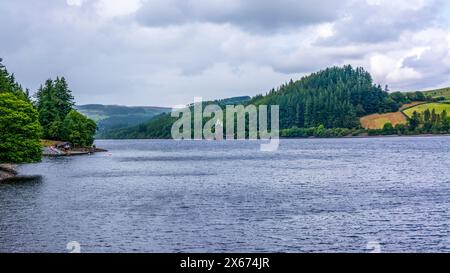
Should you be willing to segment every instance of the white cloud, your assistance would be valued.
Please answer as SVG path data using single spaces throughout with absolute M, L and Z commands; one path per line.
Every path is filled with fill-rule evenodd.
M 70 6 L 81 6 L 83 4 L 83 0 L 66 0 L 66 3 Z
M 111 18 L 129 15 L 134 13 L 139 10 L 142 4 L 143 0 L 98 0 L 95 5 L 96 8 L 99 15 L 104 18 Z

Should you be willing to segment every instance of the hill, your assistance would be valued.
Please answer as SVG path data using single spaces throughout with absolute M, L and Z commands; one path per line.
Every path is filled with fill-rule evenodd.
M 382 129 L 383 127 L 386 123 L 391 123 L 394 127 L 398 124 L 406 124 L 407 122 L 406 116 L 399 111 L 398 112 L 379 114 L 374 114 L 363 117 L 360 120 L 361 126 L 366 129 Z
M 252 98 L 248 101 L 239 99 L 215 101 L 220 105 L 233 104 L 280 105 L 280 129 L 322 127 L 327 128 L 354 128 L 359 127 L 359 118 L 366 115 L 375 113 L 394 112 L 398 110 L 399 104 L 392 100 L 386 90 L 373 83 L 371 75 L 362 68 L 354 68 L 350 66 L 332 67 L 304 77 L 297 81 L 291 81 L 282 85 L 278 88 L 270 90 L 266 95 L 259 95 Z M 166 114 L 162 115 L 148 122 L 129 128 L 112 131 L 108 136 L 112 138 L 170 138 L 171 128 L 175 119 Z
M 146 122 L 137 125 L 119 129 L 109 131 L 104 133 L 103 138 L 120 139 L 159 139 L 157 138 L 167 139 L 171 137 L 171 130 L 173 122 L 177 119 L 171 117 L 170 113 L 163 113 Z M 205 102 L 203 103 L 210 104 L 217 104 L 222 106 L 229 105 L 236 105 L 248 103 L 252 98 L 248 96 L 241 96 L 239 97 L 235 97 L 212 101 Z
M 374 114 L 362 117 L 360 120 L 362 127 L 366 129 L 378 130 L 383 128 L 386 123 L 391 123 L 394 127 L 398 124 L 407 124 L 407 120 L 412 117 L 414 112 L 422 115 L 426 110 L 433 111 L 434 108 L 436 114 L 441 114 L 444 110 L 448 113 L 450 113 L 450 102 L 443 101 L 439 102 L 416 101 L 416 102 L 409 103 L 402 106 L 399 111 L 395 112 L 380 114 Z
M 277 90 L 272 89 L 266 96 L 260 96 L 253 99 L 251 103 L 258 105 L 263 104 L 280 106 L 280 129 L 286 129 L 294 127 L 303 128 L 316 127 L 323 125 L 327 128 L 354 128 L 359 126 L 359 118 L 368 114 L 398 111 L 399 105 L 390 98 L 388 92 L 373 83 L 371 75 L 362 68 L 354 68 L 348 65 L 343 67 L 332 67 L 304 77 L 295 82 L 291 80 L 288 84 L 284 84 Z
M 434 108 L 436 114 L 440 114 L 444 111 L 445 111 L 450 114 L 450 103 L 424 103 L 426 104 L 421 104 L 404 110 L 403 112 L 406 116 L 411 117 L 412 117 L 413 113 L 416 112 L 420 114 L 424 113 L 427 109 L 431 112 Z
M 450 87 L 446 87 L 448 88 L 445 88 L 433 90 L 424 91 L 423 93 L 426 95 L 437 98 L 438 97 L 443 97 L 448 100 L 450 100 Z
M 97 137 L 101 137 L 109 131 L 128 127 L 136 125 L 147 121 L 156 116 L 170 111 L 170 108 L 160 107 L 134 107 L 114 105 L 109 105 L 92 104 L 88 105 L 84 105 L 76 106 L 76 109 L 83 114 L 97 122 L 98 128 Z

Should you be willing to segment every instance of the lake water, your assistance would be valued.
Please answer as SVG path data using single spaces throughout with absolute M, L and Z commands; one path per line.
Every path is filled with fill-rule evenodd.
M 450 252 L 450 137 L 413 137 L 407 138 L 333 139 L 282 140 L 278 152 L 261 152 L 257 141 L 220 142 L 194 141 L 179 142 L 164 140 L 97 141 L 97 146 L 109 149 L 111 153 L 101 153 L 90 156 L 44 159 L 43 163 L 21 166 L 21 174 L 43 176 L 14 184 L 0 184 L 0 252 L 67 252 L 66 246 L 69 241 L 78 241 L 82 252 L 367 252 L 367 244 L 378 244 L 384 252 Z

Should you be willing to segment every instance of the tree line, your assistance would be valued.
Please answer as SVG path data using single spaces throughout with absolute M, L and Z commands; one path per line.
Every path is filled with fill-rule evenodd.
M 35 162 L 40 160 L 42 155 L 41 138 L 53 140 L 60 140 L 72 142 L 76 146 L 88 146 L 93 144 L 96 127 L 95 122 L 78 113 L 74 108 L 74 99 L 65 79 L 59 77 L 55 80 L 47 80 L 44 85 L 39 88 L 34 98 L 31 98 L 28 90 L 23 88 L 15 79 L 14 74 L 10 74 L 0 59 L 0 163 L 16 163 Z

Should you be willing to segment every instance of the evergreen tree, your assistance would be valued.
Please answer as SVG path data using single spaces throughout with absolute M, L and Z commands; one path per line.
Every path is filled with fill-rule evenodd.
M 50 78 L 39 89 L 35 95 L 37 100 L 36 104 L 39 115 L 39 119 L 41 124 L 43 128 L 43 137 L 47 139 L 51 139 L 58 140 L 60 133 L 60 126 L 64 117 L 58 110 L 56 94 L 55 90 L 54 83 Z
M 48 139 L 60 140 L 62 136 L 62 125 L 63 121 L 69 112 L 73 109 L 74 103 L 74 99 L 64 77 L 60 78 L 58 77 L 55 81 L 48 79 L 43 86 L 41 86 L 36 94 L 37 101 L 36 104 L 39 114 L 39 118 L 44 131 L 43 136 Z
M 303 127 L 317 127 L 322 124 L 327 128 L 339 127 L 352 128 L 358 126 L 358 117 L 368 114 L 396 110 L 398 109 L 398 104 L 389 98 L 388 93 L 379 86 L 375 86 L 372 81 L 372 77 L 364 69 L 360 68 L 355 69 L 350 66 L 345 66 L 341 68 L 335 67 L 327 69 L 303 78 L 298 81 L 291 81 L 281 86 L 277 92 L 273 90 L 265 97 L 259 97 L 254 99 L 251 103 L 258 105 L 270 102 L 269 104 L 280 105 L 280 128 Z
M 433 108 L 433 113 L 432 115 L 429 109 L 426 109 L 426 111 L 424 111 L 423 116 L 424 120 L 423 124 L 424 124 L 423 128 L 425 132 L 427 132 L 431 131 L 432 128 L 435 123 L 436 119 L 436 116 L 435 111 Z M 433 118 L 432 120 L 432 116 L 433 114 Z
M 408 119 L 408 125 L 409 129 L 413 131 L 417 129 L 419 127 L 420 123 L 420 117 L 416 110 L 415 112 L 414 110 L 412 117 Z
M 29 101 L 29 98 L 27 92 L 24 92 L 20 84 L 19 84 L 15 81 L 15 77 L 14 74 L 9 74 L 9 73 L 6 68 L 2 63 L 2 58 L 0 58 L 0 93 L 11 93 L 15 94 L 18 98 Z
M 73 108 L 75 104 L 74 103 L 74 96 L 73 98 L 72 93 L 69 89 L 68 85 L 64 77 L 59 78 L 59 77 L 55 80 L 54 84 L 55 100 L 55 105 L 60 116 L 61 117 L 65 117 Z

